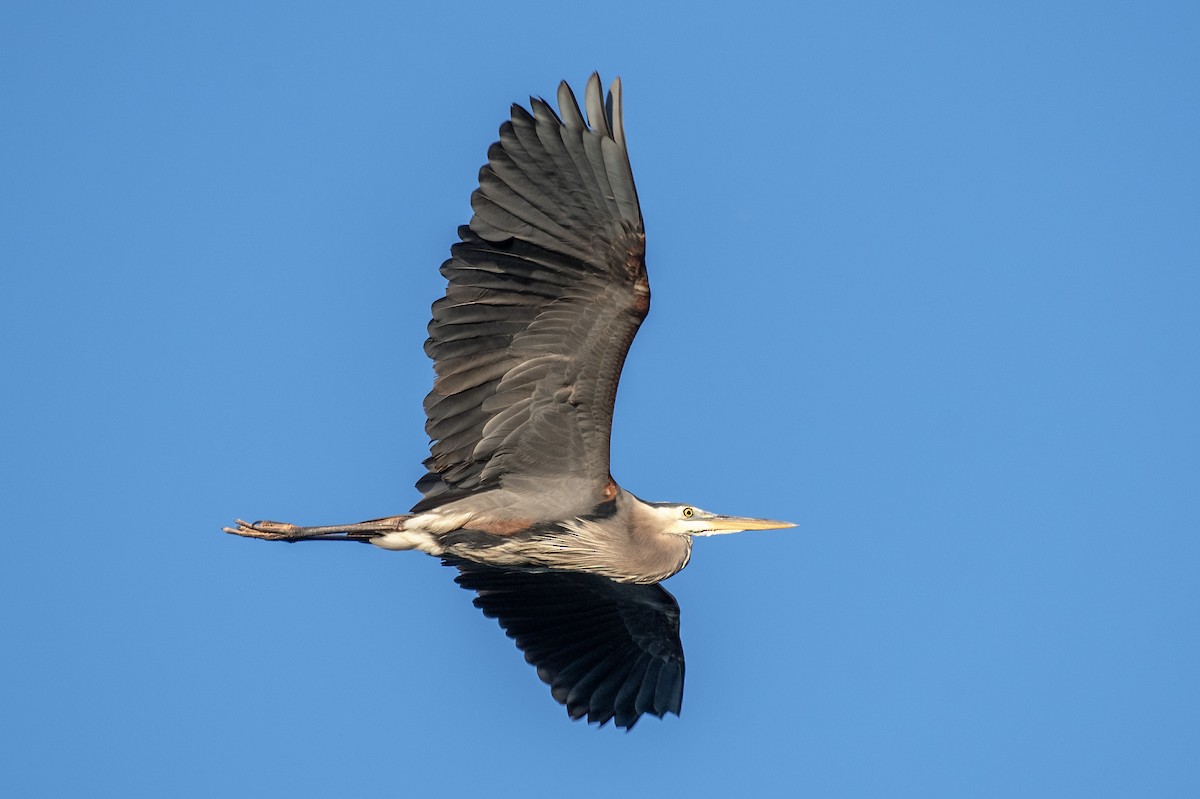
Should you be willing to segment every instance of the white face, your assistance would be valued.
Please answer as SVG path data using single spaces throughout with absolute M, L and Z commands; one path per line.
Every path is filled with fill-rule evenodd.
M 680 505 L 673 507 L 674 527 L 681 533 L 692 535 L 704 534 L 706 530 L 705 523 L 706 518 L 712 518 L 713 514 L 693 506 Z
M 694 506 L 688 505 L 670 505 L 656 508 L 656 513 L 660 516 L 665 529 L 671 533 L 683 535 L 710 535 L 728 532 L 737 532 L 732 529 L 714 529 L 713 521 L 722 517 Z
M 747 517 L 726 516 L 712 513 L 691 505 L 666 505 L 655 508 L 655 512 L 659 515 L 665 531 L 675 534 L 697 536 L 717 535 L 752 530 L 776 529 L 794 526 L 793 523 Z

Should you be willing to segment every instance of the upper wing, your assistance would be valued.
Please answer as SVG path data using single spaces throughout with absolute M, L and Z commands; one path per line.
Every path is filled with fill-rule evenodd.
M 679 607 L 672 595 L 659 585 L 619 583 L 598 575 L 570 572 L 509 570 L 461 560 L 446 561 L 460 570 L 456 583 L 479 594 L 473 603 L 490 618 L 495 618 L 550 687 L 553 697 L 565 707 L 573 720 L 587 715 L 588 721 L 603 724 L 613 719 L 618 727 L 631 728 L 645 712 L 662 718 L 667 712 L 680 713 L 684 680 L 684 658 L 679 636 Z
M 425 402 L 432 455 L 424 462 L 429 472 L 416 484 L 425 496 L 414 510 L 427 509 L 478 490 L 553 477 L 599 495 L 607 488 L 611 418 L 619 376 L 628 348 L 650 304 L 644 261 L 644 230 L 624 138 L 620 81 L 614 81 L 605 105 L 598 75 L 592 74 L 584 95 L 589 127 L 565 81 L 557 90 L 561 120 L 543 100 L 531 99 L 532 114 L 516 104 L 491 148 L 472 197 L 473 217 L 441 269 L 449 282 L 445 297 L 435 302 L 425 351 L 435 361 L 436 381 Z

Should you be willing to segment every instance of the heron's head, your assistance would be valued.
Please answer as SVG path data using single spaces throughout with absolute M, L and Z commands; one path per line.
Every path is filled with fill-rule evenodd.
M 797 525 L 790 522 L 749 517 L 730 516 L 712 513 L 691 505 L 668 503 L 645 503 L 652 507 L 654 514 L 662 532 L 672 534 L 694 536 L 705 536 L 739 532 L 744 531 L 789 528 Z

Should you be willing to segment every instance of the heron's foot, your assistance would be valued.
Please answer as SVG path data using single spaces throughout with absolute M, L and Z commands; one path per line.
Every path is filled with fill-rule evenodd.
M 300 537 L 301 528 L 293 524 L 265 520 L 251 523 L 238 519 L 234 521 L 237 527 L 224 527 L 223 531 L 227 533 L 241 536 L 266 540 L 294 540 Z

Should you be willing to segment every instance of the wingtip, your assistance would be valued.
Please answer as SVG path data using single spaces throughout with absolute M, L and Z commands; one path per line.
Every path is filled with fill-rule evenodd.
M 598 71 L 593 72 L 587 82 L 585 92 L 585 103 L 588 124 L 592 130 L 603 135 L 611 138 L 612 134 L 609 127 L 607 105 Z
M 617 144 L 624 149 L 626 145 L 623 123 L 623 98 L 621 78 L 617 76 L 611 84 L 606 104 L 606 110 L 612 135 Z

